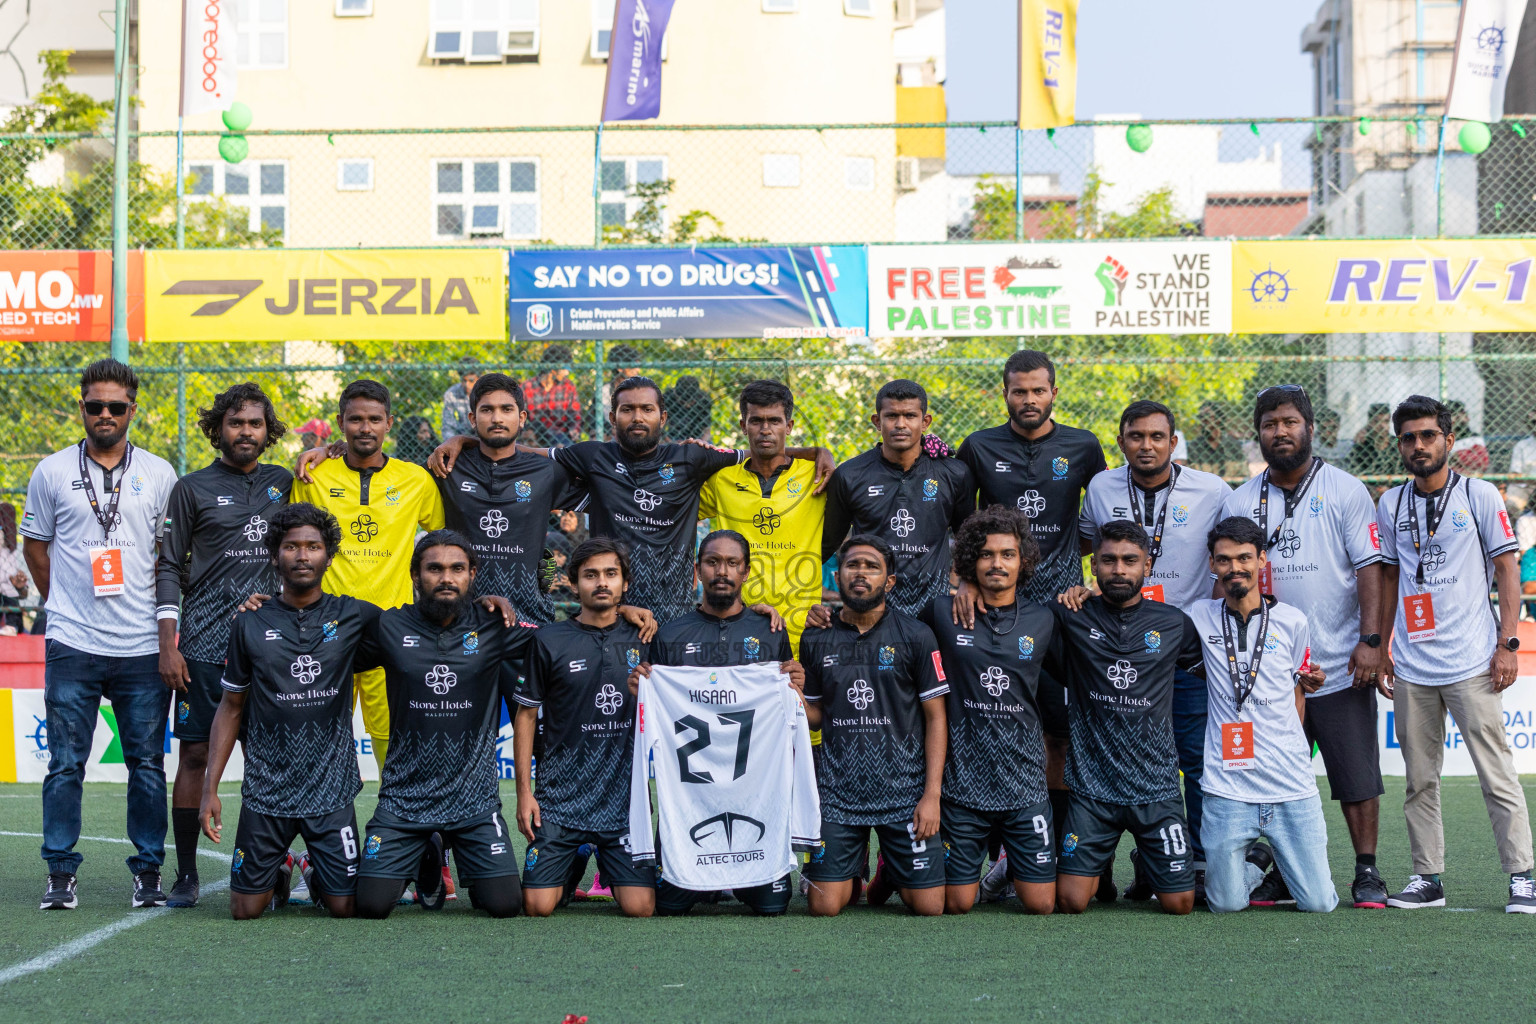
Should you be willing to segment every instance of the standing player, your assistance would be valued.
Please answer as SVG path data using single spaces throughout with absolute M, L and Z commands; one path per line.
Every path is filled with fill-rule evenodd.
M 1091 541 L 1098 527 L 1113 520 L 1137 521 L 1149 533 L 1151 542 L 1143 598 L 1168 603 L 1188 613 L 1211 594 L 1206 536 L 1219 520 L 1231 488 L 1217 475 L 1173 464 L 1172 455 L 1179 442 L 1173 412 L 1159 402 L 1136 401 L 1122 413 L 1117 441 L 1127 466 L 1094 475 L 1085 492 L 1079 524 L 1082 539 Z M 1207 702 L 1205 681 L 1180 669 L 1175 674 L 1173 718 L 1195 869 L 1197 905 L 1203 898 L 1204 853 L 1200 838 L 1203 756 L 1206 734 Z M 1125 894 L 1132 899 L 1150 899 L 1151 891 L 1145 880 L 1138 877 Z
M 1254 426 L 1267 469 L 1232 492 L 1222 514 L 1251 517 L 1264 533 L 1268 563 L 1260 590 L 1304 612 L 1312 626 L 1312 658 L 1328 679 L 1320 690 L 1308 694 L 1304 728 L 1323 756 L 1333 799 L 1339 802 L 1357 856 L 1351 901 L 1355 907 L 1385 908 L 1388 893 L 1376 865 L 1379 801 L 1384 789 L 1378 757 L 1376 687 L 1383 676 L 1380 624 L 1381 554 L 1375 510 L 1365 484 L 1312 454 L 1313 409 L 1307 392 L 1294 384 L 1263 389 L 1255 400 Z M 1278 871 L 1266 880 L 1254 899 L 1268 903 L 1289 899 Z
M 1200 638 L 1187 614 L 1172 605 L 1142 598 L 1150 541 L 1141 525 L 1121 519 L 1099 527 L 1092 562 L 1101 593 L 1075 588 L 1051 606 L 1061 632 L 1063 677 L 1072 691 L 1067 707 L 1071 741 L 1065 770 L 1071 798 L 1058 861 L 1057 906 L 1066 913 L 1084 913 L 1125 830 L 1133 834 L 1138 873 L 1144 872 L 1165 914 L 1188 914 L 1194 906 L 1192 852 L 1179 789 L 1178 756 L 1171 722 L 1175 668 L 1204 671 Z
M 637 692 L 639 677 L 649 676 L 651 665 L 695 667 L 731 667 L 777 660 L 797 691 L 804 689 L 804 671 L 795 661 L 783 624 L 743 605 L 742 589 L 751 571 L 751 553 L 746 539 L 732 530 L 718 530 L 703 538 L 696 565 L 705 601 L 691 613 L 669 623 L 658 632 L 648 659 L 628 675 L 632 694 Z M 733 895 L 759 916 L 776 916 L 785 913 L 791 894 L 790 874 L 766 885 L 733 890 Z M 712 894 L 679 888 L 663 877 L 658 886 L 657 909 L 663 917 L 684 914 Z M 662 850 L 660 863 L 665 866 L 666 850 Z
M 223 690 L 221 682 L 234 612 L 250 593 L 272 593 L 276 578 L 271 555 L 264 543 L 271 515 L 288 500 L 294 478 L 286 468 L 256 461 L 287 432 L 268 397 L 252 382 L 233 386 L 216 397 L 210 409 L 199 410 L 199 428 L 220 456 L 208 466 L 181 478 L 173 488 L 165 517 L 156 576 L 160 674 L 166 685 L 180 693 L 173 718 L 180 749 L 171 814 L 179 870 L 166 906 L 188 908 L 198 903 L 199 879 L 196 861 L 199 831 L 198 810 L 203 792 L 210 730 Z
M 945 912 L 967 914 L 976 901 L 989 839 L 1000 832 L 1014 887 L 1026 912 L 1049 915 L 1055 907 L 1056 866 L 1046 786 L 1044 742 L 1036 694 L 1041 670 L 1057 634 L 1053 613 L 1041 604 L 1024 602 L 1019 595 L 1038 560 L 1038 549 L 1023 513 L 996 505 L 969 517 L 956 536 L 954 558 L 957 575 L 978 588 L 982 598 L 974 630 L 953 623 L 949 596 L 938 597 L 918 618 L 934 631 L 950 690 L 947 698 L 948 756 L 944 771 L 941 829 L 946 855 Z
M 969 467 L 978 487 L 978 508 L 1000 504 L 1026 513 L 1041 554 L 1039 566 L 1024 589 L 1026 600 L 1049 602 L 1058 594 L 1082 583 L 1081 557 L 1089 547 L 1078 540 L 1079 503 L 1089 480 L 1107 467 L 1102 447 L 1092 432 L 1055 423 L 1052 408 L 1058 394 L 1054 364 L 1044 352 L 1023 349 L 1010 356 L 1001 372 L 1009 422 L 973 433 L 963 442 L 957 457 Z M 1055 832 L 1059 835 L 1067 808 L 1067 793 L 1062 780 L 1068 731 L 1062 684 L 1045 675 L 1039 691 L 1047 757 L 1047 774 Z M 977 592 L 962 582 L 954 604 L 955 622 L 971 627 Z
M 586 862 L 577 852 L 585 844 L 595 845 L 601 873 L 625 916 L 650 917 L 656 909 L 655 866 L 634 864 L 628 835 L 630 775 L 635 729 L 635 701 L 626 683 L 629 672 L 645 660 L 646 645 L 636 627 L 620 619 L 619 608 L 628 585 L 631 561 L 623 546 L 608 538 L 594 537 L 576 546 L 566 565 L 582 609 L 575 617 L 538 630 L 529 654 L 527 676 L 518 684 L 514 739 L 519 830 L 528 840 L 523 880 L 525 908 L 530 916 L 547 917 L 568 898 L 581 876 L 572 877 L 572 867 Z M 544 747 L 539 759 L 537 797 L 532 787 L 532 750 L 542 708 Z
M 818 768 L 823 845 L 801 872 L 810 882 L 808 898 L 812 916 L 835 916 L 852 900 L 855 878 L 862 874 L 870 828 L 876 831 L 884 867 L 910 911 L 932 917 L 944 912 L 945 861 L 942 843 L 932 841 L 940 828 L 940 798 L 947 739 L 944 697 L 949 690 L 932 630 L 886 603 L 895 577 L 895 555 L 880 538 L 855 535 L 841 545 L 836 579 L 843 607 L 829 626 L 809 629 L 801 636 L 808 726 L 822 731 L 821 758 Z
M 411 558 L 411 575 L 418 596 L 413 604 L 385 611 L 360 648 L 359 660 L 384 667 L 389 702 L 391 741 L 380 784 L 377 808 L 366 829 L 356 907 L 361 918 L 387 918 L 411 878 L 416 880 L 419 901 L 425 909 L 440 910 L 447 892 L 441 874 L 444 842 L 452 846 L 473 905 L 496 917 L 514 916 L 523 909 L 516 857 L 501 809 L 496 743 L 501 707 L 512 698 L 516 677 L 511 663 L 520 660 L 535 631 L 524 624 L 508 626 L 501 615 L 472 603 L 478 559 L 466 538 L 448 529 L 423 535 Z
M 325 592 L 322 583 L 341 543 L 341 529 L 333 515 L 313 505 L 301 502 L 278 509 L 271 517 L 265 541 L 283 588 L 279 597 L 235 618 L 222 683 L 225 694 L 213 721 L 200 818 L 206 836 L 220 843 L 223 810 L 217 789 L 237 738 L 243 735 L 244 767 L 241 808 L 231 866 L 231 915 L 237 920 L 252 919 L 288 899 L 293 860 L 288 844 L 302 834 L 312 870 L 308 880 L 311 893 L 337 917 L 353 916 L 359 850 L 353 800 L 362 787 L 352 735 L 353 665 L 358 643 L 378 619 L 380 609 L 370 603 Z
M 791 648 L 796 650 L 809 610 L 820 602 L 822 570 L 821 545 L 826 496 L 815 492 L 815 466 L 809 461 L 792 459 L 786 451 L 787 438 L 794 429 L 794 400 L 789 388 L 776 380 L 750 382 L 740 394 L 741 428 L 750 453 L 746 461 L 719 471 L 709 478 L 701 491 L 700 518 L 711 519 L 715 528 L 736 531 L 750 541 L 752 572 L 743 589 L 747 603 L 765 603 L 777 609 L 785 619 Z
M 829 486 L 822 546 L 823 562 L 834 554 L 848 534 L 880 537 L 896 554 L 895 584 L 888 599 L 891 606 L 912 616 L 949 591 L 951 534 L 974 508 L 975 483 L 970 471 L 958 460 L 928 456 L 921 440 L 932 420 L 926 390 L 911 380 L 893 380 L 879 388 L 871 421 L 882 437 L 879 445 L 839 466 Z
M 383 454 L 381 443 L 393 424 L 388 391 L 378 382 L 364 379 L 352 382 L 340 393 L 338 421 L 347 445 L 343 458 L 324 461 L 310 469 L 300 468 L 292 500 L 310 502 L 333 513 L 342 526 L 343 536 L 336 563 L 324 577 L 327 593 L 364 595 L 381 607 L 397 608 L 412 601 L 409 552 L 418 531 L 444 528 L 443 504 L 431 476 L 423 468 Z M 388 708 L 383 671 L 375 670 L 359 674 L 355 687 L 374 755 L 382 770 L 389 740 Z

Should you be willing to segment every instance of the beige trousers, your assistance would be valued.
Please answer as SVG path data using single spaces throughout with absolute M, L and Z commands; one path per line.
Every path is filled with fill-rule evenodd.
M 1444 870 L 1444 837 L 1441 812 L 1440 779 L 1446 738 L 1445 715 L 1448 711 L 1458 727 L 1477 773 L 1505 873 L 1527 872 L 1533 868 L 1532 834 L 1526 800 L 1505 735 L 1502 695 L 1493 692 L 1490 675 L 1486 673 L 1445 686 L 1421 685 L 1397 678 L 1394 699 L 1395 733 L 1406 764 L 1406 794 L 1404 807 L 1415 874 L 1438 874 Z

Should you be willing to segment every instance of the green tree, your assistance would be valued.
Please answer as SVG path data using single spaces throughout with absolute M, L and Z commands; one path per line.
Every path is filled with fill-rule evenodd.
M 723 234 L 724 223 L 709 211 L 695 209 L 675 217 L 668 233 L 665 207 L 666 199 L 675 189 L 675 178 L 667 178 L 652 182 L 637 183 L 630 188 L 630 196 L 641 200 L 625 225 L 605 225 L 603 231 L 604 242 L 612 244 L 651 245 L 682 245 L 730 243 L 736 241 Z

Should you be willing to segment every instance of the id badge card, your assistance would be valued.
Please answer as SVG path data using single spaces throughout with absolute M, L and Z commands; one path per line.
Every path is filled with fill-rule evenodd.
M 1221 723 L 1223 770 L 1253 770 L 1256 766 L 1252 722 Z
M 94 595 L 99 598 L 121 595 L 125 589 L 121 550 L 114 547 L 94 547 L 89 550 L 94 590 Z
M 1410 643 L 1420 643 L 1435 639 L 1435 618 L 1432 593 L 1404 595 L 1403 601 L 1407 638 Z
M 1258 581 L 1261 594 L 1272 597 L 1274 593 L 1271 566 L 1267 563 L 1260 571 Z
M 1164 586 L 1160 584 L 1144 586 L 1141 590 L 1142 599 L 1162 603 L 1165 601 L 1164 594 Z

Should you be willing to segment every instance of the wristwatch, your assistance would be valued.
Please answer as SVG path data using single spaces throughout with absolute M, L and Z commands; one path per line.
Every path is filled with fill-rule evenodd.
M 1518 651 L 1520 644 L 1519 639 L 1514 636 L 1506 638 L 1503 642 L 1503 646 L 1508 650 L 1512 652 Z
M 1358 643 L 1365 645 L 1374 649 L 1380 647 L 1382 641 L 1379 633 L 1373 633 L 1371 634 L 1360 634 L 1358 638 Z

